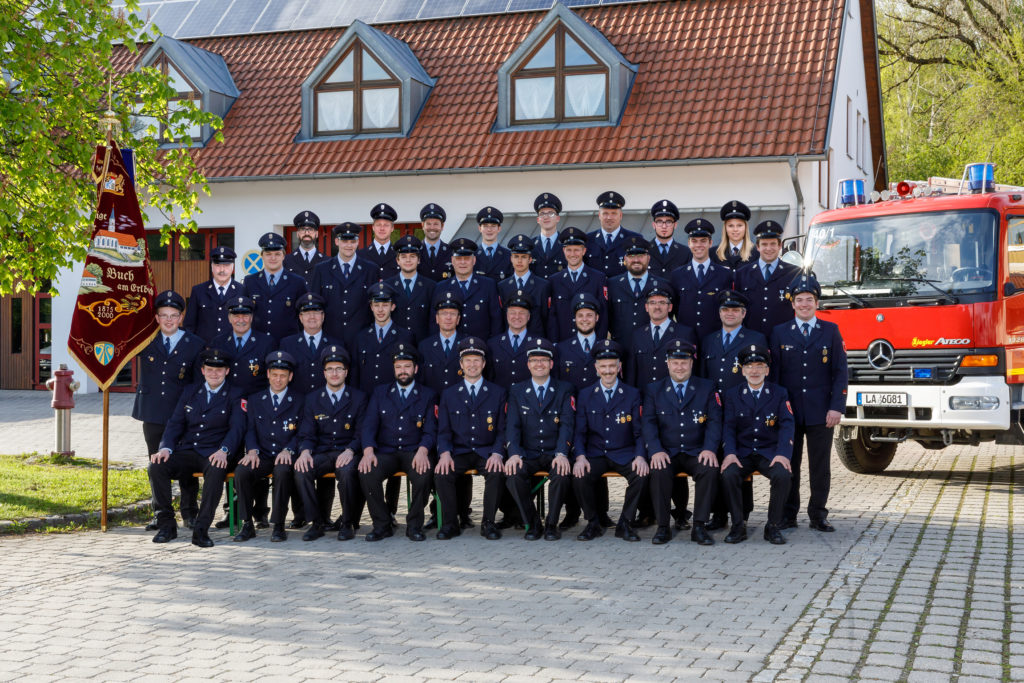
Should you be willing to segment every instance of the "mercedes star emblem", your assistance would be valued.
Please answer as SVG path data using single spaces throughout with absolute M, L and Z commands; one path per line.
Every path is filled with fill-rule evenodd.
M 876 340 L 869 345 L 867 351 L 867 360 L 872 367 L 878 370 L 885 370 L 891 367 L 893 363 L 895 355 L 894 347 L 888 341 L 882 340 Z

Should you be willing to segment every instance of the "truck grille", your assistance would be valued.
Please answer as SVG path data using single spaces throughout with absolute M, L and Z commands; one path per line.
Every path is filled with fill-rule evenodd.
M 902 350 L 896 349 L 892 365 L 885 370 L 878 370 L 868 363 L 866 350 L 854 350 L 848 352 L 848 365 L 850 382 L 864 384 L 947 384 L 953 381 L 961 361 L 966 351 L 962 349 L 950 350 L 918 350 Z M 915 376 L 915 370 L 922 371 L 917 374 L 930 374 L 930 377 Z

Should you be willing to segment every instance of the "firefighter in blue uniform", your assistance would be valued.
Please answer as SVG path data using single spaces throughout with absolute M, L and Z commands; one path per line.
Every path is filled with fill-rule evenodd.
M 769 508 L 764 533 L 764 539 L 775 545 L 787 543 L 780 530 L 791 480 L 790 461 L 793 446 L 794 420 L 787 393 L 782 386 L 766 381 L 772 354 L 766 346 L 752 345 L 739 352 L 739 357 L 745 382 L 726 391 L 723 397 L 724 410 L 722 475 L 720 484 L 727 497 L 733 524 L 724 542 L 737 543 L 747 539 L 746 526 L 743 519 L 742 481 L 756 470 L 770 481 Z
M 204 480 L 200 509 L 193 528 L 192 543 L 200 547 L 210 547 L 214 545 L 208 534 L 229 468 L 237 462 L 237 453 L 245 432 L 245 415 L 242 404 L 244 394 L 226 380 L 229 373 L 229 359 L 220 349 L 205 349 L 202 355 L 202 372 L 204 381 L 191 385 L 183 391 L 168 422 L 158 450 L 150 456 L 149 475 L 159 531 L 153 539 L 154 543 L 166 543 L 177 537 L 171 493 L 171 480 L 202 473 Z
M 245 453 L 235 470 L 239 518 L 242 524 L 234 540 L 242 543 L 256 536 L 252 515 L 256 481 L 273 474 L 272 514 L 270 520 L 273 528 L 271 542 L 286 541 L 285 523 L 290 495 L 292 491 L 293 461 L 297 452 L 299 428 L 303 413 L 304 397 L 289 388 L 295 366 L 294 358 L 285 351 L 274 351 L 265 358 L 269 387 L 248 397 L 246 409 L 247 430 L 244 440 Z
M 600 228 L 588 234 L 586 260 L 588 265 L 600 271 L 609 279 L 625 271 L 623 260 L 625 247 L 629 238 L 641 236 L 635 232 L 621 227 L 622 209 L 626 201 L 621 194 L 613 191 L 606 191 L 597 197 L 599 213 Z
M 607 277 L 600 271 L 584 264 L 584 258 L 587 251 L 586 234 L 578 228 L 570 226 L 564 229 L 559 236 L 566 262 L 566 267 L 549 278 L 552 293 L 549 321 L 547 327 L 548 338 L 555 343 L 571 338 L 574 333 L 574 321 L 573 302 L 578 294 L 586 293 L 594 297 L 600 305 L 597 333 L 599 338 L 605 338 L 608 328 L 606 311 L 607 307 Z
M 358 466 L 360 482 L 373 523 L 373 529 L 366 537 L 366 541 L 379 541 L 393 535 L 392 518 L 383 491 L 384 480 L 399 471 L 406 472 L 411 490 L 406 535 L 411 541 L 423 541 L 426 537 L 423 529 L 424 511 L 431 487 L 433 464 L 429 455 L 436 445 L 437 431 L 437 393 L 415 380 L 419 355 L 411 345 L 400 343 L 395 347 L 392 355 L 395 381 L 376 388 L 370 399 L 361 430 L 362 457 Z
M 414 235 L 405 235 L 393 244 L 400 273 L 383 281 L 395 294 L 395 308 L 392 317 L 397 325 L 406 329 L 412 334 L 414 340 L 417 344 L 428 335 L 432 316 L 431 305 L 435 282 L 419 273 L 421 258 L 422 243 Z
M 608 280 L 608 309 L 610 337 L 625 348 L 629 345 L 635 331 L 650 322 L 646 307 L 647 294 L 654 289 L 668 291 L 667 281 L 654 277 L 649 270 L 650 255 L 648 251 L 648 243 L 640 237 L 629 237 L 624 240 L 624 260 L 626 271 Z
M 649 243 L 650 262 L 649 269 L 653 275 L 662 279 L 668 280 L 672 272 L 687 263 L 691 257 L 690 249 L 673 238 L 679 219 L 679 212 L 677 206 L 671 201 L 664 199 L 657 202 L 653 205 L 650 212 L 655 236 Z
M 420 212 L 421 228 L 424 234 L 421 252 L 421 257 L 418 269 L 419 274 L 436 283 L 451 276 L 451 258 L 452 254 L 449 245 L 440 239 L 446 219 L 446 213 L 440 205 L 431 203 L 424 206 Z
M 517 295 L 507 302 L 505 312 L 508 325 L 508 329 L 503 333 L 490 339 L 487 344 L 489 352 L 489 369 L 487 376 L 494 383 L 506 390 L 516 383 L 523 381 L 529 377 L 529 371 L 526 352 L 535 342 L 536 337 L 528 333 L 528 322 L 531 316 L 531 302 L 526 297 Z
M 311 279 L 314 267 L 330 257 L 317 249 L 320 224 L 320 219 L 313 211 L 305 210 L 298 213 L 293 220 L 293 224 L 299 236 L 299 247 L 284 258 L 284 267 L 290 272 L 302 277 L 306 283 Z
M 183 326 L 187 331 L 199 337 L 208 343 L 214 338 L 231 330 L 224 304 L 228 301 L 244 294 L 242 284 L 234 279 L 234 271 L 236 254 L 230 247 L 218 246 L 211 251 L 210 262 L 211 278 L 207 281 L 193 286 L 189 298 Z
M 541 231 L 533 240 L 531 269 L 536 275 L 547 278 L 565 268 L 566 263 L 559 240 L 559 234 L 558 227 L 562 210 L 562 203 L 558 197 L 550 193 L 542 193 L 534 200 L 534 209 L 537 213 L 537 222 L 540 227 Z
M 810 528 L 830 533 L 835 529 L 827 520 L 827 501 L 830 489 L 830 456 L 835 427 L 840 423 L 845 411 L 848 386 L 847 357 L 840 331 L 835 323 L 817 318 L 816 313 L 821 288 L 813 275 L 805 274 L 795 279 L 789 290 L 795 318 L 774 328 L 771 337 L 773 378 L 788 391 L 795 419 L 794 445 L 791 461 L 792 481 L 783 519 L 783 528 L 795 527 L 800 505 L 799 488 L 803 446 L 805 441 L 807 445 L 810 497 L 807 508 Z
M 740 351 L 753 345 L 768 346 L 768 340 L 759 332 L 748 329 L 742 324 L 746 314 L 747 300 L 744 295 L 734 290 L 722 290 L 718 295 L 719 316 L 721 328 L 705 336 L 701 341 L 697 374 L 713 381 L 718 392 L 723 395 L 727 389 L 745 382 L 738 357 Z M 728 502 L 720 490 L 712 506 L 712 517 L 706 528 L 711 531 L 723 528 L 727 525 Z M 742 485 L 744 519 L 753 508 L 752 482 L 745 480 Z
M 325 384 L 320 359 L 321 350 L 327 345 L 340 344 L 340 340 L 333 340 L 323 332 L 324 312 L 325 306 L 323 298 L 313 293 L 306 293 L 300 297 L 296 304 L 302 331 L 298 334 L 282 338 L 278 349 L 288 352 L 295 360 L 294 378 L 290 386 L 303 395 L 307 395 L 321 388 Z
M 692 375 L 696 352 L 694 345 L 678 339 L 672 341 L 666 353 L 667 377 L 645 386 L 642 424 L 646 449 L 650 456 L 650 486 L 658 527 L 651 543 L 662 544 L 671 541 L 670 507 L 675 475 L 683 471 L 695 481 L 694 519 L 691 540 L 704 546 L 715 543 L 704 527 L 710 518 L 711 505 L 718 487 L 718 463 L 717 453 L 722 437 L 722 412 L 721 399 L 712 381 Z
M 596 329 L 600 313 L 600 306 L 597 298 L 590 294 L 584 292 L 576 295 L 571 304 L 575 327 L 575 334 L 555 345 L 558 379 L 571 383 L 577 392 L 587 386 L 591 385 L 598 380 L 591 352 L 598 340 Z
M 368 400 L 365 394 L 346 382 L 351 358 L 342 345 L 328 344 L 323 347 L 319 358 L 325 380 L 322 388 L 306 396 L 299 433 L 299 458 L 294 462 L 295 482 L 303 499 L 304 508 L 308 510 L 312 524 L 303 537 L 303 541 L 312 541 L 323 536 L 329 522 L 330 507 L 325 501 L 334 497 L 324 495 L 323 489 L 333 490 L 330 480 L 321 478 L 328 473 L 334 473 L 342 511 L 338 532 L 338 541 L 352 540 L 364 507 L 364 500 L 357 470 L 361 449 L 360 430 Z
M 432 334 L 419 343 L 418 350 L 422 359 L 418 380 L 439 394 L 457 382 L 461 376 L 457 350 L 457 344 L 466 336 L 459 332 L 458 325 L 462 309 L 462 298 L 455 292 L 447 292 L 434 303 L 436 332 Z
M 478 248 L 476 243 L 466 238 L 458 238 L 451 243 L 453 276 L 438 283 L 434 291 L 434 302 L 446 297 L 447 293 L 457 294 L 462 300 L 462 309 L 458 330 L 465 336 L 473 336 L 489 339 L 499 333 L 502 328 L 501 311 L 499 303 L 496 282 L 492 278 L 479 275 L 474 272 Z M 436 328 L 432 328 L 431 332 L 436 332 Z
M 288 272 L 283 268 L 285 245 L 284 237 L 270 231 L 259 238 L 259 243 L 264 266 L 262 271 L 246 276 L 243 283 L 246 294 L 253 300 L 255 308 L 253 326 L 258 331 L 266 333 L 273 337 L 275 345 L 283 338 L 300 330 L 295 305 L 299 298 L 306 293 L 306 281 L 299 276 Z
M 564 497 L 571 484 L 571 467 L 569 459 L 574 426 L 574 390 L 571 384 L 555 379 L 551 374 L 554 364 L 554 345 L 540 337 L 528 351 L 530 378 L 511 387 L 508 399 L 506 441 L 506 484 L 528 526 L 525 536 L 527 540 L 545 539 L 553 542 L 561 537 L 558 522 Z M 547 470 L 549 479 L 548 489 L 549 507 L 546 520 L 541 520 L 533 501 L 534 473 Z
M 185 301 L 176 291 L 168 290 L 158 294 L 153 301 L 160 332 L 139 355 L 138 383 L 132 413 L 133 418 L 141 421 L 147 452 L 151 454 L 157 451 L 167 423 L 184 389 L 201 378 L 200 354 L 205 346 L 204 340 L 180 327 Z M 180 506 L 183 522 L 190 529 L 197 512 L 198 483 L 188 475 L 179 482 L 182 494 Z M 155 519 L 146 529 L 153 531 L 158 529 Z
M 357 252 L 359 257 L 376 265 L 379 272 L 379 279 L 383 280 L 398 275 L 398 267 L 391 239 L 394 232 L 394 223 L 397 219 L 397 213 L 392 207 L 385 203 L 378 203 L 371 209 L 370 216 L 372 221 L 371 230 L 373 238 L 367 246 Z
M 730 268 L 735 271 L 759 256 L 750 239 L 748 223 L 751 217 L 751 210 L 744 203 L 737 200 L 732 200 L 722 206 L 719 214 L 723 224 L 721 241 L 713 249 L 711 254 L 714 261 Z
M 792 318 L 792 309 L 786 294 L 789 285 L 799 273 L 798 267 L 784 262 L 780 259 L 782 225 L 772 220 L 760 222 L 754 229 L 760 258 L 740 267 L 735 273 L 734 288 L 744 294 L 749 302 L 745 324 L 750 328 L 769 336 L 774 327 Z
M 526 297 L 531 303 L 531 313 L 528 330 L 532 336 L 546 337 L 550 310 L 551 290 L 550 285 L 544 277 L 535 274 L 530 270 L 534 245 L 532 240 L 525 235 L 519 234 L 509 242 L 512 266 L 512 275 L 498 283 L 499 300 L 504 308 L 513 297 Z
M 615 471 L 627 479 L 627 485 L 622 510 L 616 526 L 615 536 L 628 541 L 640 541 L 630 522 L 634 519 L 641 493 L 648 482 L 649 467 L 644 448 L 641 423 L 642 397 L 640 391 L 619 380 L 623 351 L 620 345 L 611 340 L 603 340 L 592 350 L 599 381 L 581 391 L 578 397 L 574 441 L 573 485 L 588 523 L 577 539 L 588 542 L 604 533 L 599 520 L 594 486 L 606 471 Z
M 240 296 L 228 301 L 225 305 L 232 330 L 209 341 L 209 345 L 225 352 L 231 360 L 231 385 L 247 395 L 261 391 L 267 387 L 266 369 L 264 365 L 265 359 L 277 346 L 275 340 L 268 334 L 254 330 L 252 326 L 255 308 L 253 300 L 246 296 Z
M 504 217 L 502 212 L 494 207 L 488 206 L 480 210 L 476 217 L 481 236 L 476 257 L 475 274 L 488 277 L 496 283 L 503 280 L 511 275 L 512 269 L 509 249 L 501 245 L 498 239 Z
M 647 293 L 645 305 L 647 322 L 635 330 L 631 338 L 625 342 L 630 349 L 624 367 L 624 378 L 627 384 L 637 387 L 643 387 L 664 377 L 667 373 L 665 362 L 667 350 L 674 341 L 681 340 L 694 346 L 697 340 L 692 328 L 680 322 L 675 322 L 669 317 L 672 311 L 672 294 L 667 285 L 650 288 Z
M 370 325 L 371 319 L 366 293 L 369 287 L 379 281 L 379 269 L 374 262 L 356 256 L 360 227 L 354 223 L 346 222 L 334 228 L 333 233 L 338 256 L 323 262 L 314 269 L 313 277 L 309 284 L 309 291 L 323 298 L 326 306 L 324 329 L 328 336 L 350 348 L 357 333 Z
M 474 468 L 484 479 L 483 515 L 480 534 L 489 540 L 497 540 L 502 536 L 494 521 L 501 496 L 505 488 L 504 455 L 506 390 L 482 378 L 487 348 L 480 338 L 468 337 L 459 342 L 458 351 L 464 380 L 442 391 L 439 404 L 437 448 L 439 456 L 434 473 L 434 482 L 441 505 L 442 517 L 437 539 L 446 540 L 461 534 L 456 505 L 456 478 Z
M 726 266 L 714 263 L 709 254 L 714 227 L 709 221 L 699 218 L 689 222 L 685 228 L 692 257 L 690 262 L 672 273 L 670 281 L 679 305 L 675 319 L 695 330 L 698 340 L 720 327 L 718 311 L 718 293 L 733 288 L 733 271 Z
M 356 335 L 352 351 L 353 361 L 350 373 L 350 382 L 369 396 L 377 386 L 389 383 L 394 379 L 393 365 L 388 352 L 390 348 L 399 343 L 413 345 L 412 333 L 394 323 L 391 316 L 395 307 L 393 291 L 385 284 L 379 283 L 370 287 L 368 294 L 369 304 L 374 319 L 372 325 Z

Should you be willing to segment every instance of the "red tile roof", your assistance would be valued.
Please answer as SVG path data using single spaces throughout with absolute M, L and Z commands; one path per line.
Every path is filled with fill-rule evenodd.
M 300 85 L 345 30 L 340 28 L 202 39 L 187 42 L 223 56 L 241 93 L 225 120 L 224 144 L 211 143 L 196 156 L 208 178 L 352 174 L 615 163 L 820 154 L 824 151 L 844 3 L 818 0 L 677 0 L 576 9 L 578 15 L 601 31 L 639 69 L 620 125 L 611 127 L 491 133 L 497 115 L 497 69 L 545 15 L 544 11 L 387 24 L 379 28 L 407 43 L 436 83 L 409 137 L 294 143 L 300 127 Z M 134 60 L 123 52 L 117 68 L 132 68 Z

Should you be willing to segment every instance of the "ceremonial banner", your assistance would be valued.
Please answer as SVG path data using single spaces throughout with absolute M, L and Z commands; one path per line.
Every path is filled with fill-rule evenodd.
M 126 168 L 120 151 L 112 140 L 108 146 L 98 146 L 92 169 L 97 184 L 98 198 L 89 250 L 82 274 L 68 342 L 70 353 L 104 392 L 109 387 L 125 364 L 150 342 L 158 330 L 153 307 L 154 293 L 153 279 L 138 200 L 133 182 Z

